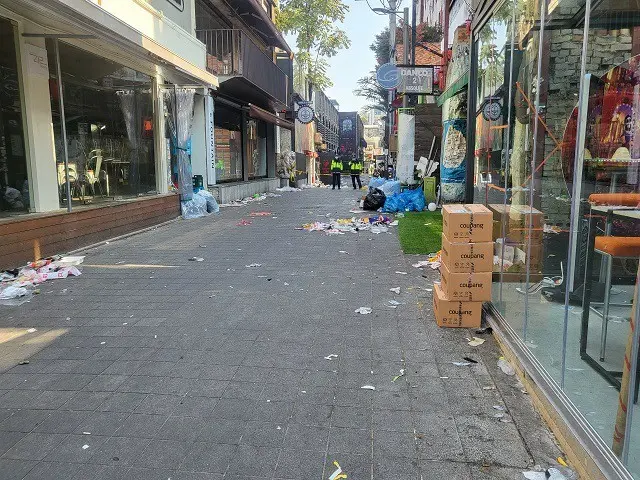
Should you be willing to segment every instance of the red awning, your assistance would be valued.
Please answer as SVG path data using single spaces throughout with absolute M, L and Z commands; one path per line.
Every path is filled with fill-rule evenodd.
M 256 106 L 252 104 L 249 104 L 249 116 L 253 118 L 262 120 L 275 125 L 292 131 L 295 130 L 295 124 L 283 118 L 278 117 L 274 114 Z

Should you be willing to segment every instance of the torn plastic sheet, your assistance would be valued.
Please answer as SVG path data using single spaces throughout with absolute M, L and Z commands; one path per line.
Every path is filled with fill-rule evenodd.
M 575 476 L 568 477 L 564 474 L 557 468 L 552 467 L 544 471 L 532 471 L 522 472 L 524 478 L 530 480 L 567 480 L 570 478 L 575 478 Z
M 395 293 L 396 294 L 400 294 L 400 287 L 394 287 L 389 289 L 390 291 Z
M 359 313 L 363 315 L 369 314 L 372 312 L 372 308 L 368 307 L 361 307 L 357 309 L 356 309 L 354 313 Z
M 469 362 L 451 362 L 453 365 L 461 367 L 465 366 L 469 366 L 472 364 Z
M 500 357 L 497 363 L 497 365 L 502 371 L 504 373 L 509 376 L 511 376 L 515 375 L 515 370 L 511 364 L 503 357 Z
M 397 306 L 401 305 L 401 303 L 394 300 L 390 300 L 389 299 L 388 304 L 392 306 Z
M 370 385 L 365 385 L 360 388 L 362 389 L 374 391 L 377 389 L 374 386 Z
M 329 354 L 328 356 L 324 357 L 326 360 L 332 360 L 334 358 L 338 358 L 338 355 L 336 354 Z

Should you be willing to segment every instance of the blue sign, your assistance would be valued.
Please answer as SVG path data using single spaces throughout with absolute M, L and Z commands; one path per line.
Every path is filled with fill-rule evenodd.
M 391 63 L 386 63 L 379 67 L 376 73 L 376 78 L 379 85 L 384 88 L 390 90 L 394 89 L 400 85 L 400 75 L 398 69 L 395 64 Z

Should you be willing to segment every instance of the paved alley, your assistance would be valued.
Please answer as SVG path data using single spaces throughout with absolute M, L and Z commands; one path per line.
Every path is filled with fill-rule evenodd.
M 254 479 L 327 480 L 339 464 L 349 479 L 437 480 L 516 479 L 535 464 L 547 465 L 560 454 L 515 377 L 508 377 L 495 367 L 499 352 L 492 338 L 478 348 L 468 346 L 469 331 L 439 329 L 432 318 L 431 287 L 438 273 L 413 268 L 417 257 L 400 253 L 396 226 L 379 235 L 368 232 L 340 235 L 294 230 L 303 224 L 330 218 L 351 217 L 357 194 L 351 190 L 308 189 L 240 207 L 226 207 L 220 215 L 189 221 L 179 220 L 164 226 L 87 250 L 81 277 L 45 283 L 31 302 L 18 307 L 0 307 L 0 479 L 162 479 L 183 480 Z M 353 312 L 361 306 L 373 308 L 368 316 Z M 479 363 L 457 366 L 467 356 Z M 249 216 L 260 211 L 272 212 L 271 216 Z M 399 296 L 388 290 L 400 286 Z M 390 308 L 389 299 L 401 304 Z M 238 225 L 243 218 L 252 224 Z

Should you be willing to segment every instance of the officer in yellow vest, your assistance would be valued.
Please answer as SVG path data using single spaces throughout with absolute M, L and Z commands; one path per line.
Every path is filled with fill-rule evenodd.
M 359 190 L 363 187 L 360 179 L 360 175 L 362 171 L 363 167 L 361 159 L 353 159 L 349 164 L 350 171 L 353 187 L 356 190 L 356 182 L 357 180 Z
M 341 187 L 341 174 L 343 167 L 343 165 L 337 156 L 332 160 L 331 165 L 332 177 L 332 181 L 333 191 L 337 186 L 339 190 Z

